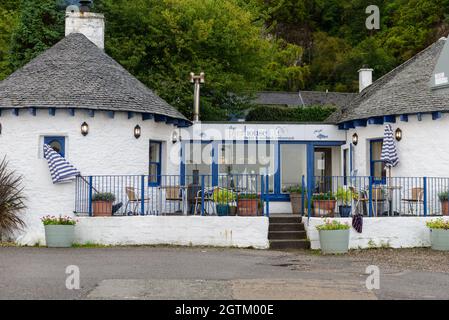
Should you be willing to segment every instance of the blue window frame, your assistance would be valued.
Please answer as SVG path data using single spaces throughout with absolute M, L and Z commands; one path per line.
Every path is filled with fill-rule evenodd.
M 381 159 L 381 155 L 383 143 L 383 139 L 375 139 L 370 141 L 370 174 L 373 178 L 373 183 L 378 184 L 386 184 L 386 178 L 385 163 Z
M 161 170 L 162 148 L 162 143 L 159 141 L 151 141 L 150 139 L 149 146 L 149 186 L 159 186 L 161 183 Z
M 44 139 L 44 144 L 46 144 L 50 146 L 58 153 L 63 157 L 65 157 L 66 152 L 65 151 L 65 137 L 59 136 L 45 136 Z

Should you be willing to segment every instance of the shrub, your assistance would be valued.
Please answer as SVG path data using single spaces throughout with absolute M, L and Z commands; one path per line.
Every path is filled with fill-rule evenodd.
M 445 192 L 440 192 L 438 195 L 440 201 L 448 201 L 449 195 L 449 191 L 443 191 Z
M 346 230 L 350 229 L 350 228 L 349 224 L 345 223 L 342 223 L 336 220 L 330 221 L 329 219 L 325 219 L 324 222 L 326 222 L 322 225 L 316 227 L 316 229 L 320 231 L 323 230 Z
M 8 163 L 5 156 L 0 164 L 0 241 L 2 241 L 2 236 L 6 235 L 10 235 L 15 231 L 25 226 L 25 224 L 21 217 L 21 214 L 26 207 L 25 202 L 25 197 L 23 193 L 22 182 L 22 177 L 15 174 L 15 172 L 8 169 Z
M 214 189 L 213 197 L 214 201 L 219 204 L 227 204 L 231 202 L 235 201 L 236 197 L 235 193 L 230 190 L 226 189 L 216 189 L 215 191 Z
M 298 185 L 294 185 L 296 186 L 292 186 L 286 189 L 286 192 L 291 194 L 292 193 L 302 193 L 303 191 L 303 190 L 302 186 Z
M 343 205 L 347 206 L 351 204 L 353 196 L 353 194 L 351 191 L 351 190 L 343 188 L 344 187 L 339 187 L 337 190 L 336 196 L 337 200 L 341 201 Z
M 249 111 L 245 121 L 274 121 L 297 122 L 324 122 L 330 115 L 336 111 L 336 108 L 332 106 L 320 106 L 298 107 L 289 107 L 267 106 L 258 106 Z
M 312 201 L 321 201 L 332 200 L 336 200 L 336 199 L 335 195 L 331 192 L 327 192 L 329 193 L 324 193 L 316 194 L 312 196 Z
M 40 219 L 43 222 L 44 226 L 51 225 L 76 225 L 76 221 L 70 217 L 66 216 L 61 216 L 57 217 L 53 216 L 46 216 Z
M 114 202 L 116 199 L 115 195 L 111 193 L 97 193 L 93 196 L 92 201 L 97 201 Z
M 427 222 L 427 226 L 431 229 L 442 229 L 449 230 L 449 221 L 446 221 L 441 218 L 439 219 L 438 219 Z

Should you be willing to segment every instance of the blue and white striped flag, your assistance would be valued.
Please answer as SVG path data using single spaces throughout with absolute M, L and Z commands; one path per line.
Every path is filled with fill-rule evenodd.
M 49 166 L 51 176 L 54 184 L 71 181 L 77 177 L 80 173 L 76 168 L 71 165 L 68 161 L 55 151 L 54 151 L 52 147 L 44 143 L 44 157 L 47 161 Z
M 381 161 L 383 161 L 387 167 L 391 168 L 397 166 L 399 162 L 395 140 L 393 132 L 391 125 L 387 125 L 385 128 L 381 157 Z

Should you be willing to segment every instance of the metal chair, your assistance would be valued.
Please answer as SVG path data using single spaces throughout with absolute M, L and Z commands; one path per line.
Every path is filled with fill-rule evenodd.
M 136 189 L 132 187 L 126 187 L 126 193 L 128 200 L 125 207 L 125 214 L 129 214 L 127 210 L 129 205 L 130 206 L 131 205 L 133 215 L 138 215 L 139 204 L 140 205 L 142 201 L 142 199 L 137 196 L 135 191 Z M 150 200 L 149 198 L 145 198 L 143 199 L 145 202 Z
M 414 207 L 416 207 L 420 205 L 424 205 L 424 188 L 420 187 L 415 187 L 408 190 L 410 191 L 411 189 L 411 198 L 406 198 L 402 199 L 402 201 L 408 204 L 409 211 L 408 212 L 409 214 L 414 215 Z

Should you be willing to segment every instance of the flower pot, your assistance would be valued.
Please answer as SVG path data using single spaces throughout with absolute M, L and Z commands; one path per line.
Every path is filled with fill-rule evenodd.
M 346 206 L 342 205 L 340 206 L 339 207 L 339 211 L 340 217 L 348 217 L 350 216 L 352 207 L 350 206 Z
M 217 216 L 229 216 L 230 206 L 226 204 L 217 204 L 216 207 Z
M 336 206 L 337 201 L 335 200 L 314 200 L 313 203 L 314 211 L 314 215 L 320 217 L 326 216 L 331 218 L 334 214 Z
M 294 214 L 302 214 L 303 208 L 303 197 L 301 193 L 290 193 L 290 201 L 293 215 Z
M 93 216 L 96 217 L 107 217 L 112 216 L 112 209 L 113 203 L 112 201 L 106 202 L 108 201 L 93 201 L 92 205 L 93 207 Z
M 46 243 L 47 247 L 52 248 L 66 248 L 71 247 L 74 241 L 75 236 L 74 235 L 75 226 L 71 225 L 45 225 L 45 235 Z
M 431 240 L 431 245 L 433 250 L 444 251 L 449 251 L 449 230 L 441 229 L 431 229 L 430 232 L 431 232 L 430 236 Z
M 233 205 L 234 206 L 229 206 L 229 216 L 236 216 L 237 214 L 237 206 Z
M 347 253 L 349 249 L 349 244 L 350 230 L 349 229 L 345 230 L 319 230 L 319 234 L 321 250 L 323 254 L 338 254 Z
M 238 212 L 239 216 L 257 216 L 258 214 L 258 208 L 259 200 L 257 199 L 239 199 L 238 202 Z
M 446 201 L 441 201 L 442 207 L 442 214 L 445 216 L 449 216 L 449 201 L 445 200 Z

